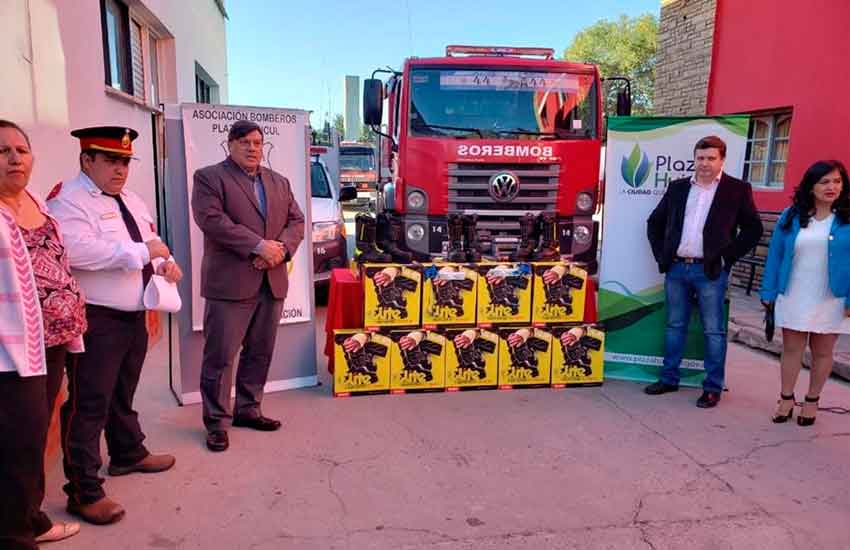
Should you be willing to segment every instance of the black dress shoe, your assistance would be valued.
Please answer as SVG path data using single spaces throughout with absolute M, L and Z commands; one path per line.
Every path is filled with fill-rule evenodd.
M 229 441 L 227 432 L 222 430 L 209 431 L 206 438 L 206 444 L 209 450 L 216 452 L 221 452 L 227 450 L 229 446 Z
M 649 385 L 644 388 L 644 393 L 651 395 L 659 395 L 672 392 L 676 392 L 679 388 L 678 385 L 673 385 L 664 383 L 660 381 L 654 383 Z
M 281 422 L 277 420 L 262 416 L 254 417 L 244 417 L 234 416 L 232 424 L 235 427 L 246 427 L 261 431 L 277 431 L 281 426 Z
M 704 391 L 698 400 L 697 399 L 696 406 L 699 408 L 711 408 L 715 407 L 718 403 L 720 399 L 720 393 Z

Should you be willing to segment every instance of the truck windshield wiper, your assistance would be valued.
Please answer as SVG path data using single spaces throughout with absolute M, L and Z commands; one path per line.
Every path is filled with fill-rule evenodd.
M 516 128 L 514 129 L 495 129 L 494 132 L 498 134 L 521 135 L 527 134 L 532 135 L 547 137 L 556 137 L 559 135 L 554 132 L 542 132 L 534 130 L 530 130 L 522 128 Z
M 441 125 L 419 122 L 414 125 L 414 128 L 418 127 L 425 128 L 442 129 L 459 131 L 472 132 L 477 133 L 479 137 L 483 139 L 483 135 L 480 129 L 475 128 Z

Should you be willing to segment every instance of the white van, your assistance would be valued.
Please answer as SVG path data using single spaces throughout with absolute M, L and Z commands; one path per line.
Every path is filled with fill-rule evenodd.
M 345 228 L 340 201 L 352 200 L 357 194 L 355 186 L 340 187 L 337 183 L 332 181 L 326 166 L 319 156 L 322 151 L 317 147 L 311 147 L 311 187 L 312 235 L 314 270 L 314 285 L 327 284 L 332 269 L 347 267 L 347 257 Z

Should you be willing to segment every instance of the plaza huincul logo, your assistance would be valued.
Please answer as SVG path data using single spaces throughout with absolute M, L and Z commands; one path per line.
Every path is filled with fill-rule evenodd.
M 624 157 L 621 160 L 621 175 L 628 186 L 635 190 L 643 186 L 649 176 L 650 168 L 650 164 L 646 153 L 642 152 L 637 142 L 633 148 L 628 158 Z

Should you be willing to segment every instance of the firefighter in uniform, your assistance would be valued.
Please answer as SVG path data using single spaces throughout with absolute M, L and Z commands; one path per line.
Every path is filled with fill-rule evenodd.
M 85 353 L 67 364 L 69 398 L 61 410 L 61 423 L 68 512 L 94 524 L 114 523 L 123 517 L 125 509 L 105 495 L 98 473 L 101 467 L 100 438 L 104 430 L 110 459 L 108 471 L 112 476 L 140 472 L 160 472 L 172 467 L 176 461 L 172 455 L 152 455 L 143 444 L 144 437 L 133 401 L 147 349 L 148 338 L 142 299 L 145 286 L 155 272 L 173 283 L 183 277 L 180 268 L 172 259 L 168 248 L 155 233 L 154 220 L 143 201 L 136 195 L 124 189 L 133 153 L 132 142 L 138 135 L 136 131 L 121 127 L 94 127 L 72 131 L 71 135 L 80 139 L 80 174 L 75 178 L 60 184 L 51 192 L 48 202 L 49 210 L 59 221 L 72 270 L 85 294 L 88 329 L 84 336 Z

